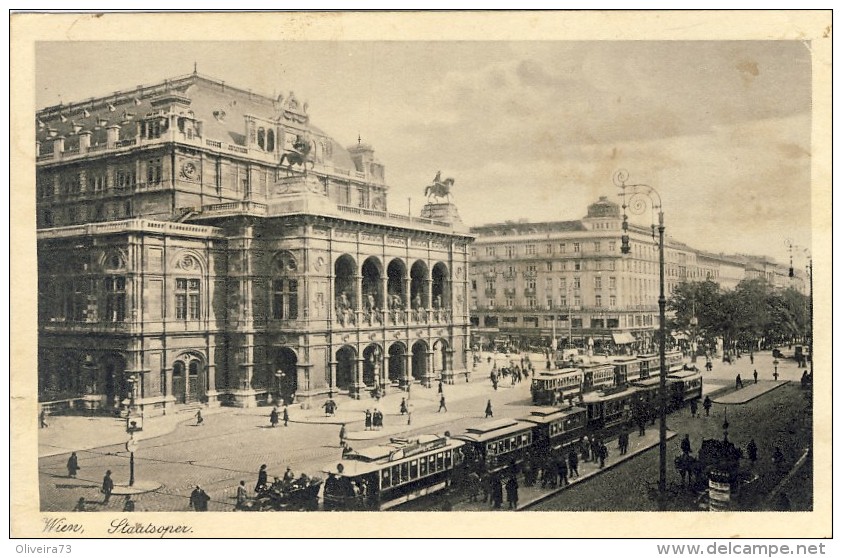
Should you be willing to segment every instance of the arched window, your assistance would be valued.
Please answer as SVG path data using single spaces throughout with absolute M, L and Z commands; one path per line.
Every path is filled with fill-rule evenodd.
M 297 264 L 292 254 L 288 252 L 283 252 L 275 256 L 273 270 L 273 277 L 270 283 L 271 293 L 271 302 L 272 318 L 278 320 L 292 320 L 298 318 L 298 293 Z
M 266 147 L 266 151 L 270 152 L 274 152 L 275 148 L 275 136 L 274 132 L 271 128 L 267 133 Z
M 259 128 L 257 134 L 257 140 L 258 146 L 262 149 L 266 148 L 265 147 L 265 132 L 264 128 Z

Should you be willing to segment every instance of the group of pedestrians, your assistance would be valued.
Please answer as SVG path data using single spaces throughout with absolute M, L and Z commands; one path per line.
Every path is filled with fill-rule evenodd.
M 382 412 L 376 408 L 372 411 L 366 408 L 364 422 L 365 426 L 365 430 L 380 430 L 383 426 L 383 420 L 384 416 Z
M 269 417 L 270 421 L 270 425 L 274 428 L 279 423 L 279 419 L 281 416 L 278 411 L 278 407 L 276 405 L 270 413 Z M 285 405 L 282 410 L 282 417 L 285 428 L 288 426 L 289 418 L 289 414 L 288 407 Z

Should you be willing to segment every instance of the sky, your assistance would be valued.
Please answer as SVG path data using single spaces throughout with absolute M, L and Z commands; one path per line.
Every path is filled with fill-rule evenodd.
M 549 41 L 487 42 L 467 41 L 105 42 L 37 42 L 36 47 L 36 108 L 78 101 L 190 73 L 195 62 L 200 73 L 255 92 L 273 96 L 294 91 L 297 98 L 308 103 L 312 122 L 345 146 L 359 138 L 373 146 L 377 158 L 385 164 L 391 212 L 416 212 L 424 203 L 423 189 L 438 171 L 455 179 L 452 196 L 466 225 L 525 219 L 535 221 L 579 219 L 600 195 L 620 201 L 612 178 L 619 168 L 628 171 L 628 184 L 646 184 L 656 189 L 662 199 L 667 234 L 694 247 L 715 252 L 758 254 L 788 262 L 787 239 L 800 246 L 810 246 L 811 138 L 811 58 L 808 44 L 797 41 Z M 633 220 L 648 226 L 649 214 Z

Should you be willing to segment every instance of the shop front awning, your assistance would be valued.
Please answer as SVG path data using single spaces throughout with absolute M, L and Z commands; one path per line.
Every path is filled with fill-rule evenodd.
M 636 342 L 635 338 L 633 337 L 631 333 L 625 332 L 612 332 L 613 341 L 617 344 L 628 344 Z

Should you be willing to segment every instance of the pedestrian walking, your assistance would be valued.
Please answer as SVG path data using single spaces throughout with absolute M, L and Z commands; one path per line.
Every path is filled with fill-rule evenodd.
M 518 505 L 519 494 L 519 487 L 516 475 L 512 474 L 509 478 L 506 484 L 506 493 L 508 505 L 508 509 L 517 509 Z
M 333 416 L 337 407 L 336 403 L 330 398 L 322 405 L 325 409 L 325 416 Z
M 438 394 L 443 394 L 443 381 L 440 379 L 438 383 Z
M 689 455 L 691 452 L 691 445 L 689 437 L 689 434 L 685 434 L 684 438 L 681 441 L 680 447 L 684 455 Z
M 757 384 L 758 382 L 758 373 L 756 369 L 753 371 L 754 383 Z
M 691 399 L 690 402 L 690 407 L 691 415 L 693 418 L 697 418 L 698 403 L 697 399 Z
M 202 425 L 204 421 L 203 416 L 202 418 L 201 410 L 198 410 L 195 416 L 196 420 L 196 426 Z
M 599 468 L 604 468 L 605 461 L 609 454 L 607 447 L 604 443 L 600 442 L 598 447 L 599 459 Z
M 405 398 L 402 398 L 400 404 L 399 411 L 401 415 L 404 415 L 408 413 L 408 409 L 407 404 Z
M 80 497 L 72 511 L 84 512 L 88 511 L 86 505 L 86 501 L 84 497 Z
M 491 400 L 489 399 L 486 406 L 485 411 L 485 418 L 493 417 L 493 413 Z
M 125 498 L 123 508 L 123 512 L 134 512 L 135 510 L 135 502 L 132 500 L 131 495 L 126 495 Z
M 365 428 L 367 431 L 372 429 L 372 421 L 373 417 L 371 411 L 368 409 L 366 409 L 365 414 L 365 418 L 364 422 Z
M 753 465 L 756 461 L 758 456 L 757 451 L 758 453 L 758 448 L 753 438 L 752 438 L 747 445 L 747 453 L 750 461 L 751 461 Z
M 568 469 L 566 461 L 561 455 L 556 461 L 556 470 L 558 477 L 559 483 L 561 486 L 565 486 L 569 484 L 568 475 Z
M 47 417 L 46 410 L 42 409 L 39 416 L 40 428 L 47 428 L 49 425 L 46 420 L 46 415 Z
M 237 488 L 236 497 L 236 504 L 235 508 L 239 508 L 244 505 L 248 498 L 247 490 L 245 486 L 245 481 L 241 480 Z
M 444 397 L 443 393 L 440 399 L 440 404 L 437 412 L 441 412 L 443 408 L 444 412 L 447 412 L 446 402 L 445 399 L 445 395 Z
M 600 452 L 601 442 L 594 437 L 592 437 L 591 441 L 591 445 L 590 452 L 592 456 L 594 461 L 598 460 L 600 457 Z
M 590 441 L 587 435 L 580 440 L 581 453 L 583 462 L 587 462 L 590 461 Z
M 568 465 L 570 472 L 571 477 L 578 478 L 578 457 L 575 449 L 571 446 L 567 455 Z
M 477 472 L 473 471 L 468 475 L 467 480 L 469 496 L 469 502 L 476 502 L 479 496 L 481 480 Z
M 103 505 L 107 505 L 110 499 L 114 487 L 114 483 L 111 477 L 111 470 L 107 470 L 103 479 L 101 487 L 101 493 L 104 494 Z
M 258 474 L 258 478 L 255 486 L 254 493 L 258 494 L 265 490 L 268 484 L 268 474 L 266 469 L 267 465 L 263 463 L 260 467 Z
M 340 428 L 339 435 L 340 447 L 344 448 L 346 446 L 346 442 L 347 432 L 345 423 L 343 423 Z
M 72 452 L 70 457 L 68 459 L 66 467 L 67 467 L 68 475 L 69 478 L 76 478 L 77 471 L 80 469 L 76 452 Z
M 712 406 L 712 402 L 709 396 L 706 396 L 703 402 L 703 407 L 705 411 L 705 416 L 708 417 Z
M 741 377 L 742 376 L 738 373 L 736 377 L 736 389 L 742 389 L 743 387 L 743 383 Z
M 283 418 L 284 426 L 286 427 L 288 426 L 289 418 L 289 414 L 288 407 L 285 405 L 283 409 Z
M 208 511 L 208 503 L 210 498 L 204 490 L 197 484 L 190 496 L 189 507 L 197 512 L 204 511 Z
M 274 407 L 270 413 L 269 417 L 270 419 L 270 424 L 273 429 L 278 423 L 279 421 L 279 414 L 277 408 L 278 407 Z
M 382 412 L 375 408 L 373 417 L 375 429 L 380 430 L 384 426 L 383 422 L 384 416 Z
M 503 484 L 502 479 L 499 474 L 494 474 L 491 479 L 491 504 L 494 509 L 498 509 L 501 507 L 503 499 Z

